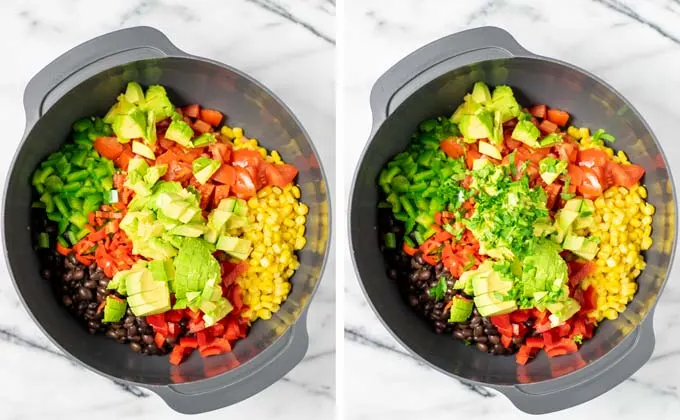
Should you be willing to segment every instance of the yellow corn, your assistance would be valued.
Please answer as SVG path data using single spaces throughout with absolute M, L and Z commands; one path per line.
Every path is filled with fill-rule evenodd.
M 631 190 L 621 187 L 613 187 L 605 191 L 604 195 L 595 200 L 594 221 L 602 220 L 589 229 L 589 235 L 600 238 L 600 249 L 594 261 L 598 269 L 581 283 L 583 288 L 593 285 L 597 293 L 597 307 L 588 315 L 598 322 L 604 319 L 616 319 L 619 313 L 623 312 L 637 290 L 636 278 L 646 265 L 640 252 L 652 247 L 651 229 L 652 217 L 655 210 L 654 206 L 644 201 L 647 196 L 647 190 L 641 186 L 634 186 Z M 621 152 L 617 154 L 618 160 L 624 163 L 629 159 Z

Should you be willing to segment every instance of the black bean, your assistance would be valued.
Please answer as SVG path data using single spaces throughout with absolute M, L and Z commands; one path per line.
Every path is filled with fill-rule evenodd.
M 495 344 L 493 348 L 494 352 L 498 354 L 503 354 L 505 350 L 505 348 L 500 344 Z
M 102 279 L 101 281 L 100 279 L 98 283 L 99 287 L 106 288 L 108 286 L 109 280 L 107 279 Z
M 126 343 L 126 338 L 124 337 L 119 337 L 115 340 L 119 343 L 122 344 Z
M 514 337 L 512 340 L 513 344 L 517 345 L 521 345 L 523 343 L 524 339 L 521 337 Z
M 413 258 L 411 261 L 411 268 L 416 269 L 416 270 L 421 268 L 422 267 L 422 263 L 419 263 L 416 258 Z
M 135 352 L 139 352 L 142 350 L 142 346 L 138 343 L 132 342 L 134 343 L 130 343 L 130 348 Z
M 96 289 L 97 287 L 97 282 L 96 282 L 93 280 L 88 280 L 83 283 L 83 286 L 89 289 Z M 75 278 L 75 273 L 77 272 L 74 272 L 74 279 L 78 280 L 80 280 Z M 82 274 L 82 271 L 81 272 Z
M 62 275 L 62 279 L 66 282 L 70 282 L 71 281 L 73 276 L 71 271 L 67 271 Z
M 132 342 L 141 342 L 142 339 L 141 338 L 139 335 L 134 335 L 136 336 L 131 336 L 127 337 L 128 340 Z
M 106 336 L 113 339 L 116 339 L 117 337 L 116 331 L 112 329 L 110 329 L 106 331 Z
M 125 326 L 129 326 L 134 324 L 135 322 L 135 317 L 133 316 L 128 316 L 124 319 L 123 323 Z
M 414 307 L 418 305 L 418 298 L 414 295 L 410 295 L 409 298 L 409 304 Z
M 70 254 L 69 254 L 66 260 L 67 261 L 68 261 L 74 266 L 78 264 L 78 262 L 74 254 L 72 253 Z
M 455 330 L 453 334 L 453 335 L 456 339 L 463 340 L 466 338 L 461 330 Z
M 89 321 L 88 323 L 88 327 L 91 329 L 95 329 L 95 330 L 99 327 L 99 323 L 98 323 L 94 321 Z
M 466 340 L 472 337 L 473 335 L 473 330 L 469 328 L 463 330 L 463 334 Z
M 107 290 L 104 288 L 100 287 L 98 288 L 97 289 L 97 294 L 103 296 L 107 294 Z
M 137 327 L 136 327 L 133 325 L 127 328 L 127 333 L 129 337 L 131 337 L 137 335 L 138 333 Z
M 494 335 L 498 334 L 498 330 L 494 327 L 488 327 L 484 329 L 484 330 L 487 335 Z
M 488 341 L 488 337 L 484 336 L 478 336 L 480 337 L 475 337 L 476 342 L 481 343 L 487 343 Z
M 431 276 L 431 273 L 429 269 L 425 268 L 421 270 L 419 275 L 418 276 L 419 280 L 424 281 L 429 280 Z
M 489 335 L 488 338 L 489 342 L 494 345 L 499 344 L 500 341 L 499 336 L 495 335 Z
M 419 278 L 419 273 L 418 271 L 414 271 L 410 273 L 409 278 L 412 282 L 417 282 Z
M 154 343 L 154 337 L 150 335 L 143 335 L 142 337 L 142 341 L 147 344 L 150 344 Z
M 484 330 L 482 326 L 478 325 L 479 326 L 474 327 L 473 334 L 476 338 L 479 337 L 483 336 L 484 332 Z
M 414 257 L 417 263 L 421 265 L 425 264 L 425 263 L 422 257 L 422 251 L 421 253 L 420 251 L 416 253 Z
M 49 269 L 46 268 L 42 270 L 41 273 L 42 278 L 46 280 L 50 280 L 52 276 L 52 271 Z
M 478 316 L 474 316 L 470 322 L 470 326 L 472 327 L 476 327 L 480 325 L 482 322 L 482 318 Z
M 176 342 L 176 338 L 170 336 L 166 338 L 166 343 L 170 345 L 170 346 L 174 346 Z
M 79 281 L 83 279 L 85 274 L 83 269 L 75 269 L 73 273 L 73 279 L 77 281 Z M 94 287 L 89 287 L 92 288 Z
M 477 343 L 476 346 L 476 348 L 480 351 L 484 352 L 488 352 L 488 346 L 485 344 L 481 343 Z
M 73 301 L 71 297 L 67 295 L 65 295 L 62 297 L 62 301 L 64 305 L 68 307 L 72 305 L 73 303 Z
M 78 290 L 78 296 L 84 301 L 88 301 L 92 299 L 93 297 L 92 292 L 88 289 L 84 287 L 80 287 Z
M 126 334 L 126 331 L 123 329 L 117 329 L 115 332 L 117 337 L 120 339 L 121 338 L 125 338 Z
M 388 277 L 393 280 L 396 280 L 397 278 L 398 273 L 396 269 L 394 268 L 390 268 L 388 271 Z

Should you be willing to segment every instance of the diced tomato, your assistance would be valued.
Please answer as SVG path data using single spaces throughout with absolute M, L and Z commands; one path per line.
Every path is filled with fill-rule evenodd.
M 282 164 L 280 165 L 274 165 L 277 170 L 283 179 L 284 185 L 286 185 L 292 182 L 298 174 L 298 169 L 294 166 L 290 164 Z
M 526 346 L 530 347 L 531 348 L 543 348 L 545 344 L 543 338 L 541 337 L 536 336 L 534 337 L 527 337 L 525 341 Z
M 563 349 L 567 352 L 563 354 L 575 352 L 578 350 L 578 346 L 572 339 L 568 338 L 562 338 L 552 343 L 551 347 L 546 344 L 546 350 L 550 353 L 551 350 L 556 349 Z
M 444 140 L 440 143 L 440 147 L 443 152 L 451 158 L 456 159 L 465 154 L 465 149 L 462 145 L 457 142 L 453 140 Z
M 127 170 L 129 162 L 134 156 L 134 155 L 131 150 L 125 149 L 121 152 L 121 153 L 114 161 L 115 166 L 124 170 Z
M 216 182 L 229 186 L 233 185 L 235 181 L 236 177 L 236 173 L 235 169 L 231 166 L 223 164 L 215 173 L 211 179 Z
M 568 263 L 569 271 L 570 273 L 569 278 L 571 283 L 573 283 L 572 286 L 578 285 L 581 281 L 583 279 L 595 271 L 596 265 L 592 262 L 581 263 L 579 262 L 573 261 Z
M 571 164 L 576 162 L 578 157 L 578 146 L 572 143 L 566 143 L 566 142 L 554 146 L 557 152 L 560 159 L 566 161 Z
M 169 322 L 179 323 L 182 319 L 184 314 L 184 311 L 180 310 L 170 310 L 165 313 L 165 320 Z
M 158 138 L 158 143 L 160 147 L 166 150 L 173 148 L 176 144 L 174 141 L 167 139 L 163 136 L 159 135 Z
M 192 128 L 196 131 L 201 134 L 209 132 L 212 132 L 213 130 L 210 124 L 199 119 L 199 120 L 194 121 Z
M 512 131 L 513 130 L 507 130 L 504 135 L 504 141 L 506 146 L 509 150 L 510 152 L 517 149 L 523 145 L 523 143 L 514 139 L 511 137 Z
M 246 261 L 242 261 L 237 264 L 228 272 L 222 276 L 223 285 L 226 287 L 230 286 L 239 276 L 247 271 L 248 265 Z
M 500 339 L 502 344 L 505 349 L 509 348 L 512 343 L 512 337 L 508 335 L 501 335 Z
M 176 145 L 172 150 L 176 155 L 178 160 L 187 163 L 192 163 L 196 158 L 200 157 L 203 152 L 206 148 L 186 148 L 180 145 Z
M 510 320 L 515 323 L 519 323 L 526 322 L 529 318 L 531 313 L 527 310 L 517 310 L 509 314 Z
M 246 169 L 240 167 L 236 167 L 236 178 L 232 190 L 235 196 L 242 199 L 248 199 L 256 194 L 256 188 L 253 179 Z
M 230 185 L 219 185 L 214 188 L 213 207 L 217 207 L 221 201 L 229 196 L 230 190 Z
M 565 323 L 556 327 L 557 333 L 559 337 L 568 337 L 571 330 L 571 327 L 569 323 Z
M 587 199 L 595 199 L 603 194 L 603 187 L 599 178 L 596 171 L 591 168 L 587 167 L 582 167 L 583 175 L 583 179 L 581 184 L 578 188 L 579 192 Z
M 182 114 L 189 117 L 194 118 L 198 118 L 200 113 L 200 105 L 196 104 L 192 104 L 186 106 L 182 108 Z
M 583 293 L 584 301 L 584 307 L 581 309 L 585 311 L 585 310 L 589 311 L 595 309 L 597 306 L 597 293 L 594 286 L 590 285 Z
M 548 109 L 547 114 L 547 119 L 561 127 L 564 127 L 567 123 L 570 117 L 568 113 L 564 111 L 556 109 Z
M 471 170 L 472 168 L 473 162 L 481 157 L 481 153 L 478 150 L 476 144 L 473 144 L 468 146 L 465 157 L 467 167 Z
M 232 341 L 236 340 L 239 338 L 240 334 L 240 328 L 238 324 L 235 320 L 230 320 L 228 324 L 226 326 L 226 330 L 224 336 L 227 340 Z
M 200 204 L 201 209 L 206 209 L 210 205 L 212 201 L 213 193 L 215 190 L 215 185 L 208 182 L 202 185 L 198 188 L 199 193 L 201 197 Z
M 262 162 L 262 157 L 259 152 L 253 150 L 243 149 L 234 150 L 232 154 L 232 165 L 235 167 L 239 167 L 243 168 L 252 167 L 257 168 Z
M 606 166 L 609 159 L 606 153 L 599 149 L 595 149 L 591 148 L 591 149 L 580 150 L 578 154 L 578 162 L 579 166 L 591 168 L 591 169 L 596 167 L 603 170 Z
M 525 345 L 521 346 L 517 354 L 516 355 L 516 362 L 521 365 L 525 365 L 528 361 L 530 357 L 531 353 L 531 348 Z
M 115 160 L 122 153 L 124 148 L 118 141 L 117 137 L 98 137 L 93 143 L 94 148 L 101 156 L 106 158 L 110 160 Z
M 216 127 L 222 122 L 223 116 L 221 112 L 216 110 L 209 109 L 205 109 L 200 110 L 200 118 L 207 123 L 214 127 Z
M 267 163 L 262 163 L 260 168 L 264 171 L 265 177 L 266 185 L 274 186 L 283 187 L 287 184 L 275 166 L 271 164 Z
M 541 122 L 538 127 L 541 131 L 547 134 L 553 133 L 557 131 L 558 128 L 557 125 L 550 121 L 546 119 L 542 121 Z
M 537 118 L 545 118 L 547 106 L 543 104 L 539 104 L 541 105 L 536 105 L 529 109 L 529 113 L 533 116 Z
M 582 184 L 583 180 L 583 173 L 582 168 L 578 166 L 573 164 L 569 164 L 567 169 L 570 180 L 570 185 L 578 187 Z
M 629 185 L 631 185 L 626 187 L 629 188 L 638 183 L 645 173 L 645 170 L 642 166 L 634 164 L 629 164 L 627 165 L 622 165 L 623 169 L 625 170 L 629 177 Z
M 178 160 L 178 157 L 176 153 L 172 150 L 168 150 L 156 158 L 155 165 L 160 165 L 165 164 L 170 165 L 171 162 Z
M 546 206 L 549 210 L 554 208 L 560 193 L 562 186 L 556 183 L 551 184 L 547 185 L 543 188 L 545 189 L 547 196 L 547 202 Z
M 552 327 L 549 319 L 547 315 L 545 317 L 541 319 L 537 319 L 535 323 L 534 324 L 534 330 L 539 333 L 545 332 L 551 329 Z
M 181 337 L 179 341 L 180 346 L 187 348 L 197 348 L 198 346 L 197 338 L 185 336 L 186 337 Z
M 219 143 L 214 143 L 208 146 L 209 150 L 212 155 L 213 159 L 218 160 L 224 163 L 229 163 L 231 158 L 231 151 L 232 153 L 231 147 L 229 143 L 217 142 Z
M 157 332 L 154 337 L 154 341 L 156 345 L 159 349 L 163 348 L 166 339 L 165 335 L 162 334 Z
M 179 182 L 183 184 L 189 181 L 193 175 L 191 164 L 176 160 L 171 162 L 166 173 L 163 177 L 164 180 L 169 181 L 175 181 Z

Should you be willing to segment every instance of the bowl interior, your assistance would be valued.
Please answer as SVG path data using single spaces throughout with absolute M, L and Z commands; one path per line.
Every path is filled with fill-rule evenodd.
M 139 383 L 160 385 L 195 381 L 233 370 L 257 356 L 287 331 L 305 308 L 319 281 L 328 243 L 328 200 L 325 181 L 316 153 L 305 131 L 288 109 L 259 84 L 238 72 L 213 62 L 186 58 L 164 58 L 139 61 L 110 69 L 86 80 L 60 98 L 28 133 L 16 157 L 9 177 L 5 199 L 4 228 L 8 262 L 19 293 L 33 317 L 56 344 L 91 368 L 110 376 Z M 194 103 L 222 111 L 229 125 L 243 127 L 247 136 L 258 139 L 265 148 L 278 150 L 284 160 L 297 166 L 300 172 L 298 180 L 304 201 L 310 208 L 306 229 L 307 246 L 299 255 L 301 266 L 292 279 L 293 288 L 287 300 L 270 320 L 256 322 L 247 338 L 239 341 L 231 353 L 204 359 L 195 354 L 181 366 L 170 366 L 167 357 L 149 357 L 136 354 L 128 348 L 100 335 L 92 336 L 68 313 L 55 296 L 52 288 L 40 277 L 38 260 L 32 248 L 30 226 L 30 206 L 34 196 L 30 182 L 31 176 L 40 161 L 66 141 L 72 123 L 80 117 L 95 115 L 103 116 L 129 81 L 136 81 L 143 85 L 158 84 L 165 86 L 173 103 L 179 106 Z
M 360 280 L 370 301 L 383 322 L 404 345 L 437 368 L 462 378 L 483 383 L 503 385 L 544 381 L 570 373 L 600 358 L 622 341 L 625 336 L 636 327 L 652 308 L 667 276 L 675 235 L 675 201 L 667 163 L 654 136 L 637 112 L 618 94 L 598 80 L 571 66 L 548 60 L 524 58 L 514 58 L 481 62 L 451 71 L 431 81 L 408 97 L 379 128 L 365 152 L 357 172 L 351 202 L 351 230 L 352 250 Z M 602 128 L 616 137 L 615 149 L 625 150 L 632 162 L 642 165 L 646 170 L 644 181 L 649 191 L 648 201 L 657 208 L 653 223 L 653 247 L 644 254 L 648 265 L 638 279 L 639 290 L 627 309 L 617 320 L 603 322 L 592 339 L 586 342 L 578 353 L 552 359 L 543 354 L 524 367 L 516 365 L 513 357 L 502 357 L 481 353 L 446 335 L 437 335 L 406 304 L 394 283 L 386 276 L 376 232 L 379 193 L 376 180 L 383 165 L 393 156 L 406 147 L 419 122 L 428 118 L 445 115 L 450 116 L 476 81 L 482 80 L 489 85 L 507 84 L 513 88 L 521 105 L 544 104 L 570 112 L 575 125 L 594 129 Z

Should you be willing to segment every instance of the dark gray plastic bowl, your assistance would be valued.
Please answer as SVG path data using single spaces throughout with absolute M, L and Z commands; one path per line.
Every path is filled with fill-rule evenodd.
M 382 322 L 400 343 L 435 369 L 468 383 L 490 387 L 504 394 L 523 411 L 536 414 L 561 410 L 587 401 L 609 390 L 629 377 L 648 360 L 654 348 L 653 309 L 666 281 L 675 250 L 676 218 L 676 199 L 668 163 L 656 138 L 638 112 L 616 91 L 598 78 L 569 64 L 532 54 L 523 48 L 505 31 L 491 26 L 466 31 L 446 37 L 429 44 L 403 59 L 378 79 L 371 93 L 373 129 L 355 175 L 350 205 L 350 233 L 352 257 L 365 295 Z M 649 191 L 648 201 L 657 208 L 653 224 L 653 246 L 646 254 L 647 267 L 638 279 L 639 291 L 624 313 L 617 320 L 603 322 L 593 338 L 576 354 L 550 359 L 543 354 L 524 367 L 516 365 L 513 357 L 500 357 L 481 353 L 448 336 L 435 334 L 405 303 L 395 284 L 386 276 L 376 232 L 378 189 L 375 182 L 383 165 L 393 156 L 404 149 L 420 121 L 433 117 L 451 114 L 477 80 L 491 85 L 508 84 L 514 89 L 521 104 L 542 103 L 571 112 L 576 125 L 604 129 L 616 137 L 616 148 L 625 150 L 631 159 L 646 168 L 645 182 Z
M 36 323 L 59 348 L 88 368 L 112 379 L 146 388 L 158 394 L 175 410 L 185 413 L 199 413 L 227 406 L 245 399 L 264 389 L 281 378 L 302 360 L 307 350 L 306 309 L 318 285 L 326 260 L 330 229 L 330 207 L 326 180 L 313 144 L 300 123 L 286 106 L 261 84 L 239 71 L 217 62 L 189 55 L 178 49 L 159 31 L 145 26 L 110 33 L 82 44 L 53 61 L 28 83 L 25 93 L 26 129 L 10 170 L 4 195 L 3 233 L 7 262 L 19 296 Z M 173 103 L 180 105 L 194 103 L 223 111 L 230 125 L 244 127 L 248 136 L 259 139 L 264 147 L 278 150 L 285 160 L 297 166 L 303 198 L 310 208 L 306 230 L 307 246 L 300 256 L 301 266 L 292 279 L 292 292 L 277 314 L 271 320 L 255 322 L 247 338 L 237 342 L 232 353 L 203 359 L 197 354 L 179 366 L 170 366 L 167 357 L 151 357 L 140 355 L 104 336 L 90 336 L 61 305 L 50 286 L 40 277 L 38 260 L 32 248 L 29 216 L 33 193 L 30 183 L 31 175 L 40 161 L 66 141 L 72 123 L 80 117 L 105 114 L 129 81 L 137 81 L 143 85 L 160 84 L 166 87 Z

